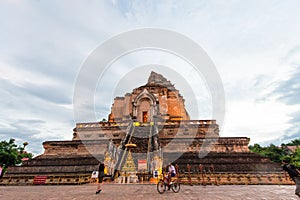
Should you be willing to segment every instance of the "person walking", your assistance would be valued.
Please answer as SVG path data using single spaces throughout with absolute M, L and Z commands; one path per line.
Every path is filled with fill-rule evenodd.
M 99 164 L 98 171 L 98 182 L 96 194 L 99 194 L 102 190 L 102 185 L 103 179 L 105 175 L 104 171 L 105 167 L 104 163 L 100 162 Z
M 2 163 L 0 166 L 0 178 L 2 178 L 2 170 L 3 172 Z
M 282 168 L 284 171 L 285 177 L 287 180 L 287 176 L 286 173 L 288 173 L 288 174 L 293 181 L 294 181 L 296 186 L 295 193 L 296 195 L 300 197 L 300 175 L 299 177 L 300 171 L 292 164 L 290 164 L 288 160 L 283 160 L 282 163 Z

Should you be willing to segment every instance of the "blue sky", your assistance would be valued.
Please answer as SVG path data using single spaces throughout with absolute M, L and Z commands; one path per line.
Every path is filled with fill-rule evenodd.
M 37 154 L 43 153 L 42 142 L 54 140 L 71 140 L 75 123 L 73 117 L 73 91 L 77 76 L 84 61 L 95 48 L 113 36 L 131 30 L 148 27 L 172 30 L 184 35 L 198 43 L 213 60 L 223 82 L 226 99 L 226 119 L 220 136 L 245 136 L 251 138 L 251 144 L 255 143 L 266 144 L 287 142 L 300 136 L 300 80 L 300 1 L 265 1 L 246 0 L 240 1 L 135 1 L 21 1 L 0 1 L 0 140 L 16 139 L 18 143 L 29 142 L 28 150 Z M 131 92 L 134 87 L 144 84 L 147 80 L 148 74 L 144 74 L 139 81 L 131 82 L 127 76 L 121 80 L 128 80 L 121 89 L 111 95 L 105 88 L 99 88 L 106 99 L 95 103 L 97 118 L 107 117 L 114 96 Z M 180 83 L 163 74 L 182 90 Z M 209 118 L 204 108 L 199 118 Z M 105 84 L 118 84 L 108 79 Z

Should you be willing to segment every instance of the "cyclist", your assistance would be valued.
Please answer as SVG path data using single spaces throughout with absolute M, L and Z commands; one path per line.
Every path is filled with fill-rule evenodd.
M 168 190 L 170 190 L 170 187 L 171 177 L 175 177 L 176 175 L 176 171 L 174 165 L 173 166 L 170 162 L 167 167 L 167 178 Z

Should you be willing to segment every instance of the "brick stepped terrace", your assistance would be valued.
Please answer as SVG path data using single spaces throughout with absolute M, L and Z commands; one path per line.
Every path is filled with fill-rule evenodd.
M 70 173 L 78 173 L 89 174 L 97 168 L 99 162 L 95 157 L 91 156 L 89 157 L 83 157 L 79 158 L 77 157 L 55 158 L 37 158 L 30 161 L 28 163 L 21 166 L 11 167 L 9 169 L 6 173 L 5 175 L 8 176 L 13 175 L 11 174 L 18 175 L 48 175 L 50 174 L 55 175 L 53 174 L 62 175 L 66 175 Z
M 286 179 L 283 173 L 277 172 L 272 173 L 268 172 L 257 174 L 259 173 L 213 173 L 205 172 L 207 173 L 193 172 L 190 173 L 186 172 L 180 172 L 179 175 L 181 184 L 196 185 L 292 185 L 295 183 L 289 178 Z
M 0 184 L 5 185 L 11 185 L 18 184 L 16 185 L 32 184 L 35 177 L 40 176 L 47 176 L 45 184 L 80 184 L 88 182 L 93 171 L 97 170 L 99 162 L 98 160 L 102 158 L 103 159 L 104 154 L 102 149 L 106 149 L 107 145 L 107 141 L 85 141 L 84 143 L 81 141 L 59 141 L 55 142 L 45 142 L 43 143 L 45 150 L 44 154 L 43 154 L 25 162 L 22 166 L 9 167 L 2 179 Z M 89 147 L 92 147 L 97 150 L 99 154 L 91 154 L 93 149 Z M 83 179 L 79 177 L 86 177 Z M 67 145 L 70 148 L 66 148 Z
M 233 172 L 238 173 L 250 173 L 254 172 L 258 173 L 267 172 L 281 172 L 281 168 L 279 163 L 272 162 L 267 158 L 254 153 L 248 152 L 231 153 L 221 152 L 211 152 L 207 154 L 204 158 L 199 158 L 197 152 L 187 152 L 182 154 L 176 153 L 164 153 L 164 163 L 172 162 L 178 165 L 181 169 L 185 168 L 187 164 L 191 164 L 191 170 L 197 171 L 200 163 L 207 166 L 213 165 L 216 172 L 224 172 L 229 173 Z
M 24 175 L 15 175 L 13 174 L 7 175 L 0 179 L 0 186 L 15 185 L 37 185 L 37 184 L 37 180 L 41 180 L 40 177 L 45 177 L 44 181 L 38 183 L 40 185 L 79 185 L 89 183 L 91 182 L 91 174 L 80 174 L 76 173 L 78 174 L 58 175 L 37 176 L 22 174 Z
M 177 164 L 182 171 L 189 163 L 196 179 L 197 167 L 201 164 L 207 166 L 213 165 L 216 172 L 220 174 L 220 181 L 238 180 L 230 183 L 248 183 L 249 179 L 256 180 L 255 175 L 280 173 L 282 171 L 277 163 L 273 163 L 266 158 L 249 152 L 248 146 L 250 141 L 249 137 L 219 137 L 219 126 L 215 119 L 207 120 L 191 120 L 185 106 L 185 100 L 171 82 L 160 74 L 151 71 L 147 84 L 136 88 L 130 93 L 115 98 L 106 122 L 102 121 L 77 123 L 73 131 L 73 137 L 71 141 L 47 141 L 43 143 L 45 151 L 42 155 L 33 159 L 26 165 L 19 167 L 10 167 L 2 180 L 15 180 L 13 176 L 26 177 L 32 177 L 32 182 L 35 176 L 47 176 L 46 182 L 60 179 L 47 179 L 51 176 L 66 177 L 82 174 L 86 175 L 97 169 L 98 160 L 103 160 L 109 167 L 110 173 L 121 169 L 127 157 L 127 151 L 126 144 L 135 143 L 136 147 L 132 149 L 133 162 L 137 165 L 139 159 L 146 159 L 147 166 L 161 167 L 161 162 L 165 165 L 170 162 Z M 268 182 L 277 178 L 267 177 L 261 177 L 259 184 Z M 78 178 L 67 178 L 64 182 L 75 183 Z M 203 158 L 197 157 L 200 151 L 209 153 Z M 128 158 L 127 169 L 132 170 L 132 160 Z M 236 174 L 247 174 L 235 178 Z

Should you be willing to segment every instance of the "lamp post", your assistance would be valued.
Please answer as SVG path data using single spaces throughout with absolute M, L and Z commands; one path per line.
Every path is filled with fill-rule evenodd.
M 25 151 L 25 147 L 29 144 L 28 142 L 24 142 L 23 145 Z
M 25 149 L 26 147 L 29 143 L 28 142 L 24 142 L 23 145 L 23 149 L 21 153 L 24 154 L 26 153 Z M 22 164 L 28 164 L 28 162 L 29 158 L 27 157 L 25 157 L 20 160 L 22 160 Z

